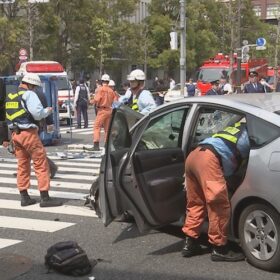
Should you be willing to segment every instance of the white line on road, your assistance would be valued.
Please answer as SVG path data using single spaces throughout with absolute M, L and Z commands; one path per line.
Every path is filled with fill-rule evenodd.
M 54 221 L 43 220 L 35 219 L 22 218 L 6 216 L 0 216 L 0 227 L 5 228 L 19 229 L 35 231 L 49 232 L 53 232 L 75 225 L 75 223 L 60 222 Z
M 0 249 L 10 246 L 17 244 L 17 243 L 21 243 L 23 241 L 19 240 L 7 239 L 0 238 Z
M 66 192 L 54 191 L 50 190 L 52 191 L 49 191 L 50 196 L 53 197 L 66 199 L 81 200 L 85 200 L 85 198 L 87 195 L 88 194 L 80 193 Z M 1 185 L 0 189 L 0 193 L 9 194 L 19 194 L 18 190 L 16 188 L 2 187 Z M 29 189 L 28 192 L 31 196 L 40 196 L 39 190 Z
M 24 207 L 20 207 L 20 201 L 12 200 L 0 199 L 0 209 L 10 209 L 15 210 L 32 211 L 48 213 L 62 214 L 69 215 L 83 216 L 92 217 L 97 217 L 95 211 L 90 209 L 86 207 L 82 207 L 66 205 L 63 205 L 59 207 L 55 207 L 43 208 L 39 207 L 39 204 L 32 205 Z
M 90 177 L 86 180 L 90 182 L 85 183 L 79 182 L 81 183 L 68 182 L 62 181 L 58 181 L 52 180 L 50 183 L 50 187 L 68 189 L 87 190 L 89 190 L 94 179 L 91 177 Z M 17 185 L 17 180 L 14 176 L 14 178 L 4 177 L 0 177 L 0 187 L 5 184 L 12 184 Z M 30 182 L 32 186 L 37 186 L 37 180 L 31 179 Z M 76 177 L 77 177 L 78 180 L 78 174 Z
M 68 171 L 82 173 L 88 173 L 93 174 L 95 167 L 99 167 L 101 165 L 97 164 L 93 164 L 92 168 L 88 168 L 70 167 L 62 167 L 64 166 L 59 167 L 59 170 L 64 171 Z M 10 163 L 4 163 L 2 161 L 0 167 L 5 167 L 10 168 L 14 166 L 16 166 L 16 164 Z

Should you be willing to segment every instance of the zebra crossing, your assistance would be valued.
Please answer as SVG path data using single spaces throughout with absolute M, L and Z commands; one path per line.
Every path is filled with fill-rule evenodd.
M 93 180 L 98 176 L 101 159 L 101 157 L 92 157 L 91 153 L 80 158 L 62 158 L 50 152 L 47 156 L 57 164 L 58 168 L 57 174 L 51 181 L 51 185 L 49 193 L 51 197 L 62 199 L 65 205 L 58 207 L 40 208 L 39 203 L 25 207 L 20 207 L 20 197 L 16 185 L 16 181 L 17 163 L 15 158 L 7 157 L 0 157 L 0 191 L 1 195 L 0 202 L 0 250 L 4 248 L 17 245 L 25 241 L 23 238 L 11 238 L 6 232 L 21 230 L 38 233 L 51 233 L 71 227 L 79 225 L 79 217 L 86 217 L 97 218 L 95 211 L 83 205 L 84 204 Z M 34 172 L 32 168 L 31 177 L 31 186 L 29 190 L 30 195 L 39 201 L 40 194 L 37 188 L 37 181 Z M 54 220 L 52 215 L 59 216 L 68 221 Z M 71 152 L 80 152 L 76 149 Z M 78 216 L 78 219 L 73 218 Z
M 92 135 L 93 133 L 93 125 L 91 122 L 88 127 L 89 128 L 75 128 L 76 124 L 74 124 L 70 127 L 71 126 L 60 126 L 60 131 L 61 135 L 68 134 L 72 132 L 73 134 L 86 135 Z

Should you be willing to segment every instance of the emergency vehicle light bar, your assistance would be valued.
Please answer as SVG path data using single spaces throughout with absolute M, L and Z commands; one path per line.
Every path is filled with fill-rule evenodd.
M 64 72 L 64 69 L 62 65 L 58 63 L 47 63 L 49 64 L 44 63 L 38 64 L 40 63 L 28 63 L 26 66 L 26 70 L 27 72 L 38 73 L 55 73 Z

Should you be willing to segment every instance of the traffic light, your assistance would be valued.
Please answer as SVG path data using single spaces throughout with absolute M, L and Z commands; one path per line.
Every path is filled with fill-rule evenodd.
M 15 2 L 15 0 L 1 0 L 0 3 L 1 4 L 11 4 Z
M 178 45 L 177 32 L 172 31 L 171 33 L 170 31 L 170 37 L 171 39 L 170 44 L 171 50 L 176 50 L 178 49 Z

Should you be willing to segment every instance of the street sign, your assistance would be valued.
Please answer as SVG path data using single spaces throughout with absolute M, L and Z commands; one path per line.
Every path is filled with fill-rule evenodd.
M 243 40 L 242 42 L 243 46 L 248 45 L 249 44 L 248 40 Z
M 15 2 L 15 0 L 2 0 L 1 2 L 0 0 L 0 4 L 11 4 Z
M 22 48 L 19 50 L 19 56 L 27 56 L 28 54 L 26 49 Z
M 19 58 L 19 60 L 27 60 L 28 58 L 29 57 L 25 56 L 20 55 Z
M 266 39 L 264 38 L 258 38 L 256 41 L 256 45 L 259 46 L 265 46 L 266 44 Z

